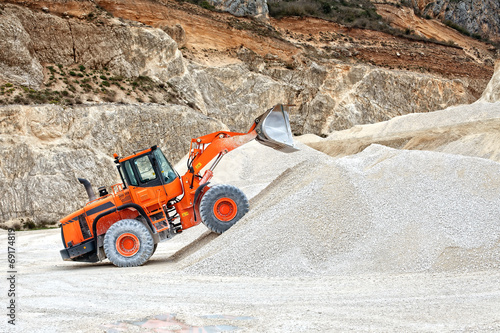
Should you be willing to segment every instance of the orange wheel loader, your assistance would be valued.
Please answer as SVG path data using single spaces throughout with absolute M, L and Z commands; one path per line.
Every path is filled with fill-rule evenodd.
M 78 179 L 84 185 L 90 201 L 81 209 L 60 220 L 62 240 L 64 247 L 60 252 L 64 260 L 91 262 L 97 262 L 107 258 L 115 265 L 121 267 L 129 267 L 142 265 L 151 257 L 160 241 L 166 240 L 202 222 L 212 231 L 220 234 L 227 230 L 245 215 L 249 209 L 249 203 L 244 193 L 236 187 L 229 185 L 219 185 L 209 186 L 213 171 L 223 156 L 232 150 L 254 139 L 265 145 L 284 152 L 295 152 L 288 115 L 288 106 L 279 104 L 270 109 L 257 118 L 247 133 L 240 133 L 221 131 L 192 139 L 187 164 L 188 170 L 182 177 L 177 173 L 158 147 L 154 146 L 126 157 L 114 156 L 122 182 L 111 186 L 109 194 L 106 187 L 100 187 L 98 199 L 87 179 Z M 210 167 L 206 168 L 212 160 Z

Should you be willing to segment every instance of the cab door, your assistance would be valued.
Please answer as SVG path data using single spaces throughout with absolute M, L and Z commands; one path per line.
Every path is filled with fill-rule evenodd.
M 157 149 L 151 152 L 122 162 L 122 167 L 127 180 L 133 201 L 143 207 L 146 213 L 150 218 L 157 231 L 160 232 L 169 228 L 168 220 L 164 208 L 167 204 L 169 200 L 173 199 L 182 194 L 182 187 L 178 176 L 173 170 L 161 151 Z

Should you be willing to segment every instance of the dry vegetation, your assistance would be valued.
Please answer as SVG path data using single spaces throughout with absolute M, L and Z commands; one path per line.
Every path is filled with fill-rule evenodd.
M 171 86 L 156 82 L 147 76 L 140 76 L 133 78 L 127 78 L 115 74 L 107 68 L 99 69 L 88 69 L 83 65 L 73 65 L 66 67 L 60 65 L 47 65 L 44 69 L 45 79 L 41 89 L 37 90 L 27 86 L 17 85 L 7 82 L 0 84 L 0 104 L 51 104 L 70 105 L 103 101 L 107 102 L 130 103 L 178 103 L 176 92 Z
M 388 29 L 388 24 L 382 21 L 382 17 L 376 13 L 374 5 L 369 0 L 354 0 L 350 1 L 340 0 L 315 0 L 311 1 L 299 0 L 284 1 L 278 0 L 268 0 L 270 16 L 277 18 L 292 16 L 310 16 L 330 20 L 347 26 L 356 27 L 364 27 L 378 30 L 383 26 Z

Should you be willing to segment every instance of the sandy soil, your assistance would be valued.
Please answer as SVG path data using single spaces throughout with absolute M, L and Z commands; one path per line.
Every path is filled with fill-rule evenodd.
M 5 316 L 0 325 L 2 332 L 161 332 L 158 328 L 143 328 L 145 319 L 153 319 L 156 315 L 175 314 L 178 321 L 194 327 L 211 326 L 212 332 L 237 327 L 244 332 L 306 332 L 345 331 L 367 332 L 410 331 L 500 331 L 500 294 L 498 290 L 500 271 L 466 273 L 414 274 L 375 274 L 351 276 L 280 278 L 217 277 L 187 276 L 175 272 L 176 263 L 171 260 L 171 254 L 204 231 L 202 226 L 158 246 L 157 252 L 147 264 L 139 268 L 117 268 L 106 262 L 99 264 L 69 263 L 61 261 L 57 250 L 61 248 L 59 230 L 47 230 L 17 233 L 18 277 L 18 319 L 15 328 L 7 326 Z M 6 245 L 6 234 L 3 230 L 0 235 L 0 243 Z M 167 322 L 157 322 L 166 328 Z M 4 278 L 1 289 L 6 290 Z

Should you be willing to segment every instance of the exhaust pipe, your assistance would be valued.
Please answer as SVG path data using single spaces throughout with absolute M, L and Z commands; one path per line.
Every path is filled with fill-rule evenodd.
M 78 178 L 78 181 L 82 184 L 83 184 L 86 190 L 87 194 L 89 198 L 89 202 L 95 200 L 96 198 L 95 194 L 93 190 L 89 181 L 85 179 L 81 178 Z

